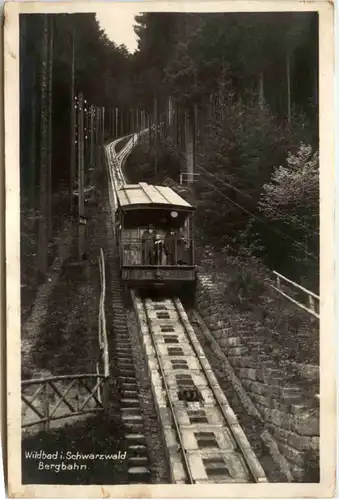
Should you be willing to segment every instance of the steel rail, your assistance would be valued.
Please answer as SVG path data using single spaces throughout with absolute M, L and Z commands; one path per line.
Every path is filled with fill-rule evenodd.
M 176 433 L 180 444 L 181 453 L 184 459 L 185 467 L 187 472 L 188 478 L 191 484 L 195 484 L 195 480 L 194 480 L 191 472 L 191 468 L 189 464 L 184 446 L 182 435 L 180 430 L 180 426 L 178 422 L 172 400 L 171 401 L 170 391 L 167 383 L 165 374 L 161 359 L 156 343 L 155 337 L 152 328 L 151 322 L 148 314 L 147 305 L 145 304 L 145 300 L 142 300 L 143 307 L 145 312 L 148 328 L 153 344 L 159 367 L 164 385 L 174 424 Z
M 229 419 L 224 409 L 221 404 L 213 386 L 210 380 L 206 369 L 203 365 L 201 361 L 200 355 L 197 350 L 192 340 L 191 334 L 188 327 L 192 328 L 193 332 L 195 333 L 193 328 L 188 319 L 183 318 L 183 315 L 178 304 L 179 299 L 175 298 L 173 301 L 176 311 L 188 337 L 192 348 L 198 360 L 205 377 L 211 390 L 218 407 L 222 414 L 228 426 L 233 438 L 241 452 L 247 467 L 251 475 L 255 482 L 265 482 L 263 481 L 257 480 L 257 476 L 252 469 L 251 465 L 247 462 L 246 452 L 238 438 L 234 432 L 233 433 L 232 425 L 229 421 Z M 181 306 L 185 313 L 185 311 L 180 301 Z

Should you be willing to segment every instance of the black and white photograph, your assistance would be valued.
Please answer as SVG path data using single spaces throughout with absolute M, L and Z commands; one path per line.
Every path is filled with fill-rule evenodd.
M 326 497 L 334 495 L 335 459 L 335 395 L 333 305 L 333 49 L 333 5 L 327 2 L 233 2 L 187 3 L 9 2 L 5 6 L 5 69 L 6 203 L 8 440 L 16 458 L 7 458 L 13 496 L 107 496 L 168 497 L 231 496 Z

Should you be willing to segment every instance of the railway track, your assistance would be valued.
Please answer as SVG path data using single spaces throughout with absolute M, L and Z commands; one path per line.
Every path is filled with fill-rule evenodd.
M 144 299 L 132 292 L 133 300 L 138 320 L 141 337 L 148 358 L 149 372 L 160 418 L 162 422 L 172 474 L 173 483 L 233 483 L 268 482 L 265 474 L 237 420 L 211 369 L 180 300 L 176 298 L 168 298 L 160 300 Z
M 142 298 L 133 290 L 131 293 L 138 324 L 140 337 L 146 356 L 153 393 L 167 448 L 167 456 L 171 471 L 172 482 L 177 484 L 216 483 L 256 483 L 267 482 L 267 478 L 236 417 L 217 381 L 200 345 L 197 337 L 179 298 L 166 298 L 154 300 L 150 298 Z M 140 136 L 135 134 L 117 156 L 115 146 L 119 140 L 113 142 L 106 147 L 106 153 L 110 182 L 109 186 L 112 221 L 114 222 L 116 191 L 125 181 L 121 166 Z

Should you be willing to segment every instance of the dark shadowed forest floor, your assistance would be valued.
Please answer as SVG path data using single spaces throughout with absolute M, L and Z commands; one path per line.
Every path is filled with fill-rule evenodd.
M 85 260 L 79 265 L 77 261 L 77 242 L 75 225 L 68 234 L 71 239 L 64 242 L 69 246 L 68 254 L 60 268 L 50 272 L 49 277 L 31 297 L 34 302 L 28 310 L 32 312 L 22 326 L 22 378 L 26 379 L 84 373 L 95 373 L 98 356 L 98 314 L 100 290 L 98 259 L 100 248 L 105 248 L 106 240 L 106 223 L 100 200 L 105 197 L 98 188 L 95 203 L 87 206 L 88 223 L 86 231 Z M 62 464 L 61 454 L 66 458 L 66 453 L 99 454 L 113 454 L 124 451 L 121 436 L 119 417 L 116 411 L 113 392 L 108 412 L 56 421 L 51 430 L 47 432 L 40 430 L 36 427 L 25 430 L 22 436 L 22 471 L 24 484 L 122 484 L 127 481 L 123 472 L 126 468 L 124 461 L 112 459 L 94 460 L 90 458 L 74 461 L 79 465 L 86 465 L 82 470 L 39 470 L 39 464 L 42 460 L 27 457 L 25 453 L 42 450 L 46 453 L 59 454 L 56 463 Z M 72 461 L 64 460 L 68 466 Z M 53 463 L 52 459 L 46 462 Z

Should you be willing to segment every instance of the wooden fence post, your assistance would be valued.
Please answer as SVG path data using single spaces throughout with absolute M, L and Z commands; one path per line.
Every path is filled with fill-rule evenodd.
M 43 401 L 44 411 L 44 415 L 47 420 L 43 423 L 44 431 L 47 432 L 48 431 L 50 427 L 49 414 L 49 397 L 48 382 L 45 382 L 44 387 L 44 397 Z

